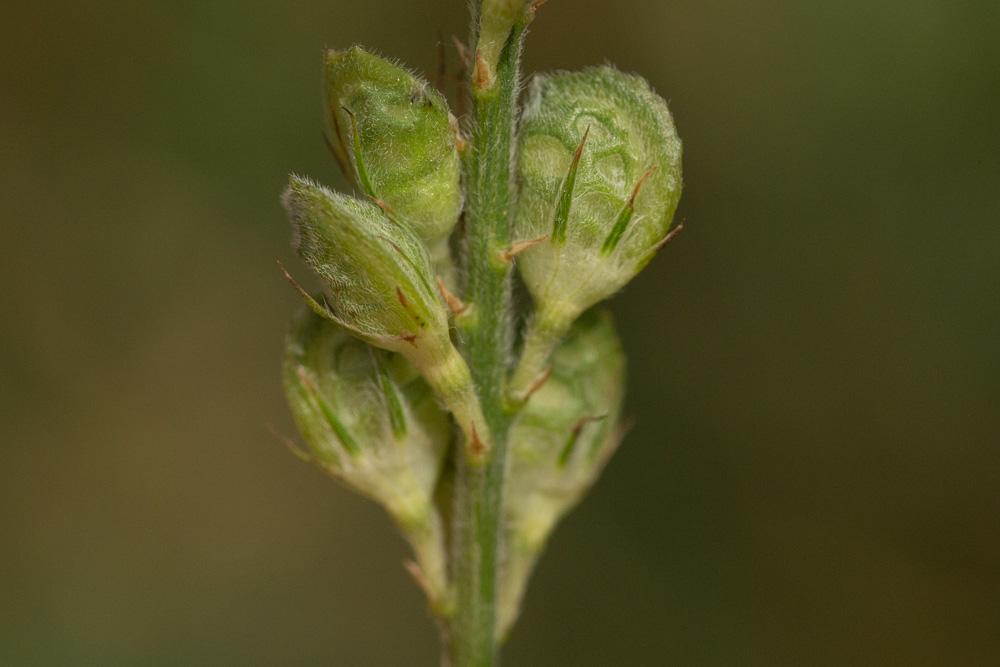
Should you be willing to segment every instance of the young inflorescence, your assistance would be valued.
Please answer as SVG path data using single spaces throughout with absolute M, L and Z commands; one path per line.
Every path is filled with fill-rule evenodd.
M 359 47 L 326 53 L 324 73 L 329 144 L 354 193 L 340 194 L 304 177 L 292 176 L 283 197 L 298 254 L 323 286 L 314 296 L 293 282 L 309 307 L 296 318 L 286 344 L 284 378 L 287 398 L 308 450 L 301 455 L 387 509 L 414 550 L 410 567 L 440 622 L 454 665 L 488 665 L 516 620 L 529 576 L 555 525 L 587 492 L 623 437 L 624 356 L 609 312 L 593 308 L 627 284 L 680 229 L 670 225 L 681 194 L 681 146 L 666 104 L 642 78 L 606 66 L 536 76 L 516 114 L 521 40 L 540 3 L 523 0 L 480 0 L 467 63 L 471 118 L 455 119 L 443 95 L 416 74 Z M 516 354 L 511 354 L 511 276 L 514 266 L 533 300 Z

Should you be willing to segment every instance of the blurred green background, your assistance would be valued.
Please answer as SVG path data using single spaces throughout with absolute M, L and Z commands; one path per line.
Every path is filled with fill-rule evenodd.
M 638 424 L 592 495 L 557 533 L 530 590 L 525 612 L 505 654 L 509 665 L 981 665 L 1000 664 L 1000 6 L 995 0 L 773 1 L 552 0 L 541 12 L 527 46 L 528 72 L 608 61 L 645 74 L 671 103 L 685 147 L 684 234 L 614 302 L 631 360 L 629 409 Z M 274 266 L 278 257 L 302 274 L 277 197 L 292 169 L 332 182 L 336 170 L 321 140 L 320 48 L 359 42 L 433 72 L 437 36 L 466 33 L 464 1 L 56 2 L 8 5 L 0 29 L 0 162 L 3 239 L 0 259 L 0 665 L 434 665 L 436 638 L 419 595 L 400 565 L 407 552 L 381 512 L 292 458 L 268 431 L 293 432 L 279 388 L 280 341 L 297 300 Z

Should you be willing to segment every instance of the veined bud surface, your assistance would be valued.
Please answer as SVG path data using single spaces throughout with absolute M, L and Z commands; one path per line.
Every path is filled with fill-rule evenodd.
M 568 323 L 585 310 L 620 289 L 648 263 L 667 234 L 681 194 L 681 144 L 665 101 L 641 78 L 606 66 L 539 76 L 533 82 L 520 126 L 517 171 L 520 187 L 514 237 L 527 239 L 549 234 L 549 240 L 523 253 L 517 266 L 536 303 L 539 317 Z
M 621 436 L 620 418 L 624 395 L 625 359 L 610 313 L 591 311 L 576 321 L 567 337 L 552 355 L 552 372 L 546 383 L 534 394 L 510 432 L 510 472 L 506 479 L 505 514 L 507 537 L 507 559 L 504 569 L 501 609 L 501 629 L 504 634 L 516 617 L 523 591 L 534 565 L 555 525 L 588 491 L 617 447 Z
M 428 510 L 451 432 L 446 414 L 439 409 L 428 386 L 417 372 L 401 358 L 373 348 L 308 310 L 296 318 L 287 339 L 284 363 L 284 383 L 287 400 L 301 432 L 316 463 L 358 491 L 387 506 L 395 515 L 422 514 Z
M 351 336 L 338 326 L 307 310 L 297 317 L 286 340 L 283 375 L 286 399 L 309 451 L 309 458 L 327 473 L 343 481 L 354 490 L 384 506 L 395 519 L 413 547 L 425 589 L 433 604 L 443 604 L 446 594 L 445 554 L 441 521 L 434 507 L 433 498 L 452 431 L 446 413 L 439 409 L 431 391 L 419 374 L 401 357 L 375 349 Z
M 325 75 L 327 119 L 334 136 L 334 149 L 342 163 L 366 194 L 385 203 L 392 213 L 411 226 L 421 238 L 431 246 L 446 238 L 456 223 L 461 211 L 460 163 L 456 144 L 455 125 L 444 98 L 425 81 L 396 64 L 357 47 L 342 51 L 328 51 L 325 58 Z

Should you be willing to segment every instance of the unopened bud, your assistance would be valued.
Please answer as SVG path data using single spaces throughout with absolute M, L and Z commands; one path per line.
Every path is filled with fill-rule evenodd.
M 549 233 L 549 241 L 531 248 L 518 258 L 518 268 L 537 308 L 525 345 L 525 359 L 512 383 L 512 392 L 522 391 L 537 376 L 552 348 L 579 314 L 618 291 L 650 261 L 667 235 L 681 194 L 681 144 L 666 104 L 642 78 L 606 66 L 537 77 L 530 90 L 519 135 L 518 173 L 520 189 L 514 227 L 515 238 L 535 238 Z
M 293 243 L 300 256 L 322 281 L 330 295 L 329 307 L 337 322 L 367 341 L 381 348 L 397 351 L 428 344 L 435 345 L 448 338 L 447 312 L 437 289 L 433 287 L 433 275 L 424 246 L 408 227 L 394 222 L 375 204 L 331 191 L 307 179 L 293 176 L 283 198 L 293 229 Z
M 325 60 L 326 101 L 328 121 L 335 136 L 334 148 L 343 163 L 352 171 L 351 176 L 367 195 L 384 203 L 391 214 L 410 225 L 422 240 L 434 247 L 446 238 L 456 223 L 462 207 L 459 160 L 453 123 L 445 99 L 427 82 L 394 63 L 367 52 L 358 46 L 342 51 L 328 51 Z
M 617 447 L 621 435 L 620 418 L 624 392 L 625 359 L 609 312 L 589 312 L 576 322 L 567 337 L 551 356 L 551 375 L 531 398 L 509 434 L 510 467 L 504 496 L 507 543 L 507 557 L 502 580 L 500 629 L 504 635 L 516 617 L 527 580 L 554 526 L 588 491 Z
M 284 362 L 284 384 L 287 400 L 313 461 L 327 473 L 339 479 L 358 492 L 378 502 L 390 512 L 413 545 L 421 569 L 434 591 L 431 601 L 445 594 L 445 558 L 440 521 L 432 501 L 449 441 L 450 427 L 446 413 L 439 409 L 428 386 L 409 364 L 399 357 L 368 346 L 330 322 L 307 310 L 295 320 L 287 339 Z

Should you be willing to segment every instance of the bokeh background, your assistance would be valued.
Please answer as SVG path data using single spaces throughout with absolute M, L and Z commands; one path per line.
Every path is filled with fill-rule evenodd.
M 608 61 L 645 74 L 671 103 L 685 146 L 684 234 L 613 303 L 631 360 L 629 410 L 638 424 L 595 491 L 557 533 L 530 590 L 525 614 L 505 653 L 508 665 L 981 665 L 1000 664 L 1000 6 L 995 0 L 761 1 L 553 0 L 541 11 L 527 46 L 528 72 Z M 466 33 L 463 0 L 189 1 L 13 2 L 0 22 L 0 323 L 0 665 L 434 665 L 437 641 L 417 591 L 400 566 L 406 550 L 381 512 L 292 458 L 268 430 L 293 431 L 279 388 L 279 347 L 297 299 L 277 273 L 275 257 L 297 268 L 277 194 L 292 169 L 333 182 L 336 169 L 323 144 L 319 79 L 320 49 L 360 42 L 432 73 L 438 37 Z

